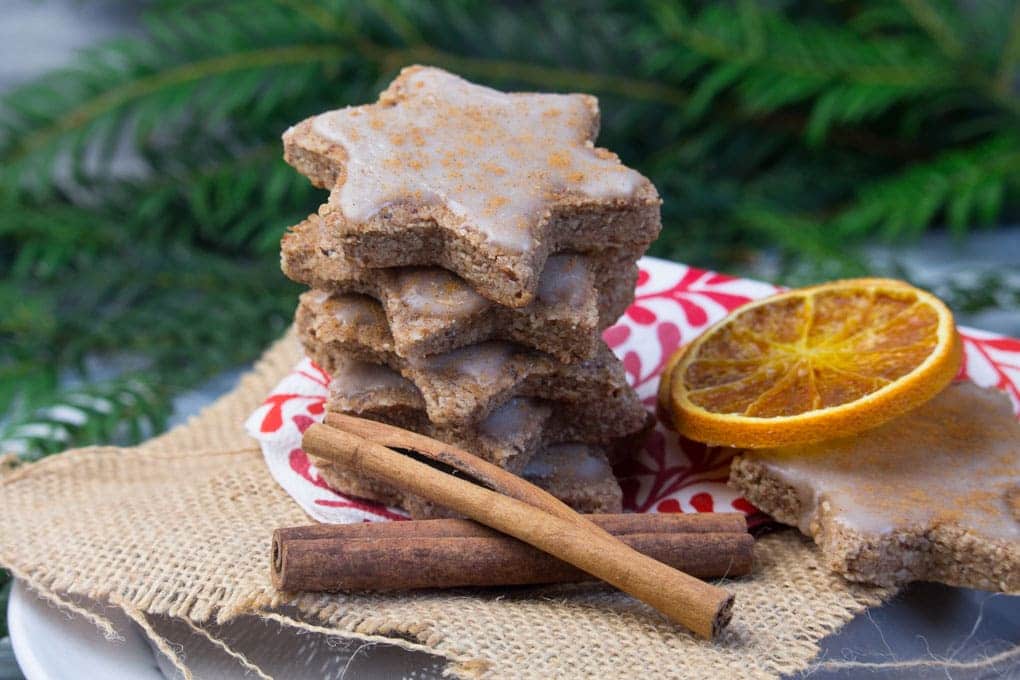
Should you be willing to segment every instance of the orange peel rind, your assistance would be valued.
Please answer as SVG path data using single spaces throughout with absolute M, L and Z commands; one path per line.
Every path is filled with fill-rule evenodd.
M 820 441 L 851 435 L 875 427 L 926 402 L 946 387 L 957 374 L 962 360 L 962 345 L 950 310 L 936 296 L 897 280 L 872 278 L 843 280 L 784 292 L 740 307 L 683 348 L 668 362 L 659 394 L 660 406 L 667 399 L 673 427 L 686 437 L 709 444 L 745 448 L 757 448 Z

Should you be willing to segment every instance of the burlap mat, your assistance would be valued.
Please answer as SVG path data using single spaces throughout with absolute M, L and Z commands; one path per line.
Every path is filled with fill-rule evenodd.
M 270 586 L 267 565 L 270 535 L 275 527 L 308 523 L 308 518 L 270 477 L 257 446 L 245 433 L 241 423 L 299 358 L 300 349 L 292 334 L 275 344 L 234 390 L 190 422 L 136 448 L 95 447 L 67 452 L 7 473 L 0 482 L 0 562 L 46 596 L 60 603 L 70 593 L 121 606 L 147 629 L 161 648 L 169 647 L 146 622 L 148 615 L 167 615 L 197 622 L 222 622 L 242 614 L 258 614 L 282 622 L 362 640 L 386 641 L 450 658 L 449 673 L 461 677 L 600 677 L 627 676 L 767 678 L 804 669 L 818 651 L 818 641 L 847 622 L 854 614 L 889 597 L 893 591 L 849 585 L 820 566 L 816 550 L 794 532 L 781 532 L 759 540 L 755 576 L 726 584 L 737 596 L 733 624 L 716 643 L 698 642 L 640 604 L 608 589 L 576 586 L 484 592 L 427 592 L 398 595 L 349 595 L 282 597 Z M 304 621 L 279 617 L 273 610 L 285 604 L 296 605 Z

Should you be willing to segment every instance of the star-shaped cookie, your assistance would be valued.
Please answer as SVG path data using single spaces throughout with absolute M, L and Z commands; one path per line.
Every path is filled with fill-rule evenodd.
M 622 491 L 602 450 L 596 446 L 580 444 L 561 444 L 542 447 L 520 475 L 565 503 L 579 513 L 622 513 Z M 321 459 L 315 459 L 316 466 L 325 482 L 336 490 L 347 495 L 365 498 L 392 506 L 403 507 L 415 520 L 455 516 L 451 511 L 423 498 L 398 490 L 384 483 Z
M 609 464 L 634 451 L 644 433 L 630 433 L 623 438 L 605 439 L 605 433 L 613 434 L 614 420 L 606 404 L 573 404 L 529 398 L 514 398 L 497 408 L 483 421 L 462 429 L 433 424 L 426 416 L 423 396 L 413 384 L 388 367 L 347 359 L 337 361 L 331 368 L 329 411 L 350 414 L 396 425 L 460 447 L 528 479 L 580 512 L 620 512 L 622 493 Z M 316 459 L 316 465 L 326 482 L 341 492 L 405 508 L 415 518 L 448 516 L 447 512 L 431 503 L 325 461 Z M 593 425 L 592 411 L 607 416 Z
M 375 104 L 330 111 L 304 121 L 284 133 L 285 159 L 317 185 L 332 189 L 329 200 L 319 213 L 342 240 L 346 254 L 368 267 L 435 265 L 455 271 L 482 295 L 504 306 L 523 306 L 533 300 L 546 259 L 552 252 L 641 251 L 657 236 L 661 226 L 658 193 L 645 177 L 621 164 L 615 155 L 592 144 L 598 130 L 599 112 L 595 98 L 577 94 L 504 93 L 469 82 L 437 68 L 415 66 L 404 69 Z
M 600 332 L 618 319 L 632 299 L 638 269 L 632 260 L 619 261 L 604 254 L 600 257 L 564 254 L 550 256 L 540 278 L 537 295 L 531 304 L 519 308 L 501 307 L 480 296 L 466 282 L 447 270 L 435 267 L 364 268 L 343 252 L 316 214 L 290 229 L 282 241 L 282 269 L 291 279 L 329 293 L 362 293 L 378 300 L 386 314 L 396 353 L 403 357 L 418 357 L 442 353 L 490 339 L 508 339 L 534 349 L 552 354 L 565 363 L 592 358 L 600 344 Z
M 302 295 L 295 319 L 298 335 L 309 357 L 331 374 L 336 361 L 348 358 L 388 366 L 412 382 L 421 392 L 429 419 L 436 424 L 453 427 L 476 424 L 513 397 L 532 397 L 587 405 L 594 415 L 589 429 L 593 432 L 613 431 L 614 438 L 641 430 L 649 417 L 637 396 L 628 386 L 622 366 L 603 341 L 593 359 L 565 365 L 548 355 L 528 350 L 508 342 L 490 341 L 422 359 L 403 359 L 393 351 L 393 341 L 380 305 L 369 297 L 356 295 L 334 296 L 322 300 L 312 292 Z
M 633 431 L 620 427 L 620 421 L 614 417 L 613 400 L 608 398 L 592 402 L 581 403 L 526 397 L 513 398 L 496 408 L 484 419 L 476 423 L 455 425 L 435 424 L 429 420 L 421 392 L 414 384 L 389 367 L 337 356 L 331 366 L 330 398 L 327 406 L 329 411 L 350 414 L 395 425 L 460 447 L 518 474 L 541 446 L 564 443 L 585 443 L 602 446 L 610 460 L 615 463 L 636 448 L 637 440 L 643 438 L 645 429 Z M 593 411 L 602 414 L 602 418 L 592 418 Z
M 850 580 L 887 585 L 923 580 L 1005 592 L 1020 592 L 1020 426 L 1005 394 L 966 382 L 954 383 L 926 404 L 875 429 L 850 437 L 821 443 L 746 452 L 733 460 L 730 481 L 748 500 L 783 523 L 795 525 L 816 541 L 830 567 Z

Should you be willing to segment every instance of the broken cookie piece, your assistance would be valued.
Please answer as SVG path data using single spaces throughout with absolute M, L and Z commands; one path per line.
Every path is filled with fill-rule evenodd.
M 965 382 L 954 383 L 926 404 L 879 427 L 854 436 L 813 444 L 746 451 L 733 460 L 729 482 L 756 506 L 783 523 L 794 525 L 817 542 L 829 567 L 850 580 L 889 586 L 923 579 L 953 585 L 1008 592 L 1020 592 L 1020 515 L 1017 498 L 1020 493 L 1020 427 L 1006 394 Z
M 621 164 L 613 153 L 593 146 L 600 114 L 592 96 L 501 92 L 474 84 L 437 68 L 414 66 L 405 69 L 374 104 L 327 112 L 299 123 L 284 134 L 285 159 L 319 186 L 332 190 L 319 215 L 341 242 L 345 254 L 366 267 L 437 266 L 456 272 L 481 295 L 504 306 L 521 307 L 534 300 L 547 257 L 558 252 L 643 251 L 661 231 L 660 198 L 647 178 Z

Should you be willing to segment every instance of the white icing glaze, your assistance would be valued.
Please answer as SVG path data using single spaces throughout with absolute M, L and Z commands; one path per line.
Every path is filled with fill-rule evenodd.
M 501 441 L 507 441 L 518 433 L 524 431 L 535 417 L 540 408 L 534 401 L 526 398 L 513 398 L 493 411 L 479 426 L 480 433 Z
M 588 455 L 571 469 L 574 477 L 580 481 L 593 483 L 611 476 L 612 472 L 608 463 L 604 458 Z
M 445 318 L 456 318 L 470 316 L 488 307 L 490 303 L 459 278 L 446 270 L 435 268 L 420 269 L 420 268 L 400 270 L 396 278 L 395 292 L 400 303 L 413 312 L 420 315 Z
M 344 325 L 361 326 L 377 325 L 380 321 L 379 305 L 376 301 L 364 296 L 353 295 L 341 295 L 334 297 L 329 307 L 335 319 Z
M 542 272 L 537 293 L 538 298 L 544 303 L 550 305 L 562 305 L 575 307 L 583 304 L 587 295 L 594 287 L 593 276 L 589 269 L 585 258 L 578 255 L 558 255 L 549 257 Z
M 622 165 L 614 155 L 595 149 L 587 137 L 596 115 L 583 95 L 509 94 L 470 83 L 438 68 L 406 70 L 396 82 L 402 85 L 402 94 L 384 93 L 379 104 L 341 109 L 321 114 L 313 122 L 314 133 L 343 146 L 347 156 L 346 180 L 340 191 L 340 207 L 347 220 L 363 224 L 389 204 L 406 201 L 443 204 L 469 228 L 500 248 L 523 253 L 535 246 L 534 226 L 546 216 L 548 207 L 557 197 L 569 194 L 597 199 L 620 199 L 632 196 L 643 180 L 639 174 Z
M 385 389 L 415 389 L 412 384 L 399 374 L 388 367 L 354 360 L 348 360 L 340 364 L 332 377 L 333 381 L 331 385 L 334 395 L 343 398 L 352 398 L 362 396 L 371 395 Z
M 594 453 L 592 447 L 584 444 L 569 443 L 550 446 L 541 451 L 528 463 L 523 472 L 523 476 L 534 479 L 550 479 L 557 476 L 560 482 L 570 482 L 588 484 L 597 483 L 612 476 L 612 471 L 606 459 L 599 453 Z
M 466 376 L 479 383 L 486 383 L 494 381 L 500 377 L 509 361 L 515 352 L 515 347 L 511 343 L 499 342 L 484 342 L 422 360 L 421 364 L 427 370 L 439 372 L 450 371 Z
M 925 405 L 878 428 L 853 437 L 817 444 L 758 451 L 752 456 L 764 463 L 770 473 L 795 489 L 804 510 L 798 524 L 803 532 L 813 534 L 812 526 L 822 505 L 834 520 L 863 533 L 886 533 L 895 529 L 915 531 L 939 525 L 953 524 L 994 539 L 1020 540 L 1020 523 L 1009 506 L 1011 496 L 1020 490 L 1020 427 L 1005 394 L 966 383 L 953 384 Z
M 530 479 L 547 479 L 555 475 L 556 469 L 550 460 L 544 455 L 544 451 L 540 451 L 529 461 L 522 473 L 523 476 Z

